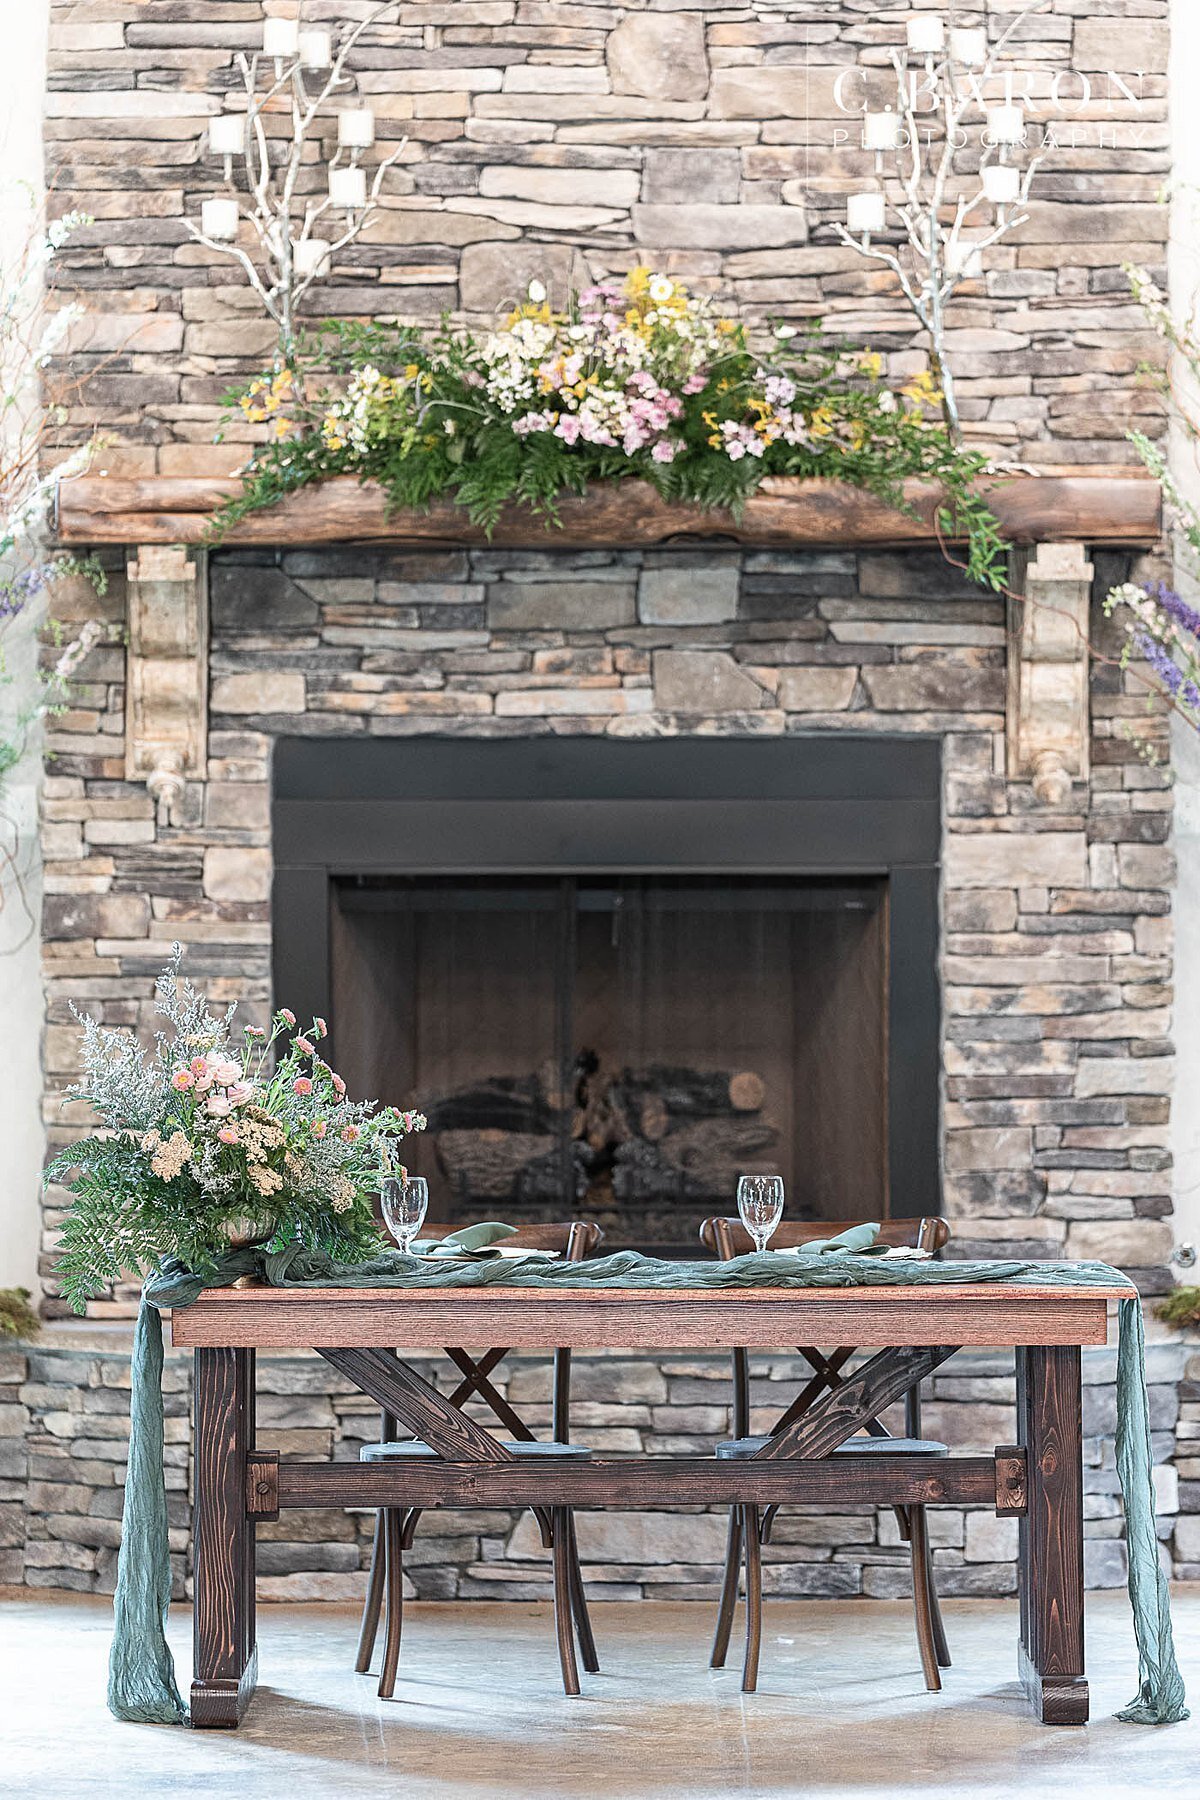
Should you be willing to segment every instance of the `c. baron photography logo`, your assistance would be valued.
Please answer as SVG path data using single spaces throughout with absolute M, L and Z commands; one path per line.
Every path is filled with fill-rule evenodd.
M 1146 72 L 1005 69 L 990 76 L 966 69 L 959 75 L 962 91 L 970 97 L 976 117 L 959 123 L 953 134 L 954 148 L 1011 146 L 1014 138 L 997 136 L 990 123 L 1000 108 L 1011 118 L 1018 108 L 1022 124 L 1018 142 L 1037 149 L 1138 148 L 1149 136 L 1142 117 L 1147 105 Z M 833 101 L 838 112 L 847 115 L 847 125 L 833 125 L 832 142 L 834 149 L 871 149 L 866 120 L 878 108 L 881 69 L 852 66 L 840 71 L 833 84 Z M 906 148 L 913 126 L 922 142 L 942 141 L 945 129 L 942 94 L 936 76 L 928 67 L 902 70 L 904 105 L 897 123 L 895 147 Z M 900 98 L 893 84 L 884 110 L 890 111 Z

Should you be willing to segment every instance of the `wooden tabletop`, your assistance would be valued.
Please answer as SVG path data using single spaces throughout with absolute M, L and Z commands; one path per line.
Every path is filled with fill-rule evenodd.
M 172 1341 L 176 1346 L 287 1349 L 326 1346 L 439 1348 L 448 1344 L 503 1345 L 513 1348 L 777 1348 L 803 1343 L 896 1347 L 937 1343 L 1000 1346 L 1023 1344 L 1105 1344 L 1109 1302 L 1132 1295 L 1132 1284 L 1115 1279 L 1111 1285 L 1041 1287 L 1016 1282 L 823 1289 L 752 1288 L 636 1289 L 476 1287 L 472 1288 L 328 1289 L 223 1288 L 207 1290 L 192 1306 L 172 1313 Z

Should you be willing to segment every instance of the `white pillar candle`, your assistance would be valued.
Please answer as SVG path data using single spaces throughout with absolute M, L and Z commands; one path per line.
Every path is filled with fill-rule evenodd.
M 201 209 L 201 229 L 205 236 L 217 241 L 231 241 L 237 237 L 239 222 L 239 208 L 236 200 L 223 197 L 214 197 L 203 201 Z
M 264 20 L 263 41 L 263 51 L 266 56 L 278 61 L 289 60 L 297 55 L 299 48 L 299 25 L 295 19 L 269 17 Z
M 885 204 L 883 195 L 875 192 L 863 192 L 849 196 L 847 206 L 847 222 L 849 231 L 855 235 L 868 235 L 883 229 L 885 222 Z
M 982 184 L 985 197 L 993 204 L 1006 205 L 1015 203 L 1019 197 L 1021 182 L 1020 170 L 1010 164 L 990 163 L 982 170 Z
M 933 13 L 911 14 L 906 23 L 906 39 L 908 49 L 913 52 L 928 55 L 940 55 L 945 47 L 945 26 L 941 15 Z
M 367 203 L 366 172 L 360 167 L 331 168 L 329 172 L 329 194 L 331 202 L 334 206 L 352 210 L 362 209 Z
M 312 70 L 326 70 L 332 65 L 332 34 L 328 28 L 310 28 L 299 32 L 298 47 L 300 61 L 305 68 Z
M 208 142 L 210 153 L 228 158 L 244 151 L 246 123 L 245 118 L 242 114 L 226 114 L 210 118 L 208 129 Z
M 329 241 L 316 238 L 301 240 L 294 247 L 293 261 L 296 274 L 302 278 L 310 276 L 324 277 L 329 274 L 331 265 L 330 257 L 331 245 Z
M 986 127 L 988 135 L 995 144 L 1016 145 L 1023 142 L 1025 129 L 1023 109 L 1014 103 L 986 108 Z
M 952 27 L 949 32 L 949 52 L 952 60 L 963 67 L 976 67 L 985 64 L 988 56 L 988 36 L 985 26 L 972 27 Z
M 341 147 L 355 149 L 369 148 L 375 142 L 375 120 L 373 112 L 368 107 L 342 110 L 338 115 L 338 142 Z
M 979 242 L 970 236 L 960 234 L 949 239 L 945 246 L 944 259 L 947 270 L 951 273 L 968 278 L 975 278 L 983 273 L 982 255 Z
M 878 113 L 867 112 L 864 116 L 864 149 L 878 152 L 898 148 L 900 136 L 900 116 L 888 109 Z

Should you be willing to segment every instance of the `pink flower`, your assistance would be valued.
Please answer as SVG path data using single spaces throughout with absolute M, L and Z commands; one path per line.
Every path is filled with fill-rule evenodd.
M 312 1043 L 307 1039 L 298 1035 L 294 1041 L 296 1049 L 300 1051 L 303 1055 L 311 1056 L 315 1055 L 315 1049 Z
M 247 1025 L 244 1030 L 244 1035 L 249 1038 L 256 1039 L 264 1037 L 265 1033 L 261 1027 Z
M 231 1105 L 236 1106 L 241 1105 L 250 1099 L 253 1093 L 253 1084 L 244 1081 L 233 1084 L 227 1089 L 226 1096 Z
M 227 1117 L 231 1110 L 230 1102 L 222 1096 L 213 1095 L 207 1102 L 207 1110 L 210 1116 L 217 1118 Z
M 343 1079 L 338 1074 L 331 1072 L 332 1084 L 335 1092 L 340 1096 L 344 1096 L 346 1092 L 346 1085 Z
M 318 1139 L 323 1139 L 326 1134 L 328 1128 L 326 1119 L 318 1119 L 312 1123 L 312 1132 L 314 1137 Z
M 323 1018 L 318 1016 L 314 1020 L 314 1029 L 316 1034 L 319 1039 L 325 1038 L 328 1034 L 328 1027 L 326 1022 Z
M 236 1129 L 231 1126 L 225 1126 L 220 1129 L 217 1134 L 220 1141 L 227 1145 L 236 1145 L 238 1142 L 238 1135 Z
M 191 1088 L 195 1082 L 195 1078 L 191 1070 L 187 1068 L 178 1068 L 172 1073 L 171 1084 L 176 1091 L 182 1092 Z
M 658 463 L 667 464 L 673 462 L 676 454 L 677 447 L 671 440 L 661 440 L 653 446 L 651 453 L 652 459 Z
M 290 1027 L 294 1028 L 296 1024 L 296 1016 L 289 1008 L 281 1008 L 278 1016 Z
M 198 1079 L 204 1076 L 207 1070 L 207 1059 L 203 1056 L 197 1056 L 191 1060 L 190 1068 L 193 1075 Z
M 361 1135 L 359 1127 L 353 1124 L 347 1124 L 341 1131 L 340 1136 L 345 1143 L 351 1144 L 358 1140 Z
M 702 374 L 692 374 L 683 385 L 683 394 L 692 395 L 701 392 L 707 384 L 707 377 Z
M 313 1084 L 311 1080 L 305 1077 L 299 1077 L 292 1084 L 294 1093 L 299 1096 L 309 1096 L 313 1091 Z

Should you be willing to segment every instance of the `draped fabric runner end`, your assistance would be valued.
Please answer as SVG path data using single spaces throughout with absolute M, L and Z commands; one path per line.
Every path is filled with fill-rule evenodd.
M 206 1281 L 170 1259 L 145 1284 L 133 1343 L 130 1447 L 109 1671 L 108 1705 L 115 1718 L 142 1723 L 187 1724 L 189 1714 L 178 1692 L 165 1627 L 171 1584 L 163 1462 L 162 1337 L 160 1308 L 190 1306 L 203 1291 L 249 1274 L 274 1287 L 409 1288 L 469 1286 L 663 1288 L 910 1286 L 1016 1281 L 1036 1286 L 1105 1285 L 1124 1278 L 1101 1263 L 947 1263 L 885 1259 L 873 1253 L 874 1227 L 859 1227 L 795 1254 L 751 1254 L 727 1262 L 662 1262 L 629 1251 L 575 1265 L 489 1260 L 453 1264 L 390 1253 L 351 1268 L 294 1245 L 272 1255 L 255 1250 L 231 1252 Z M 1127 1521 L 1129 1588 L 1139 1654 L 1139 1694 L 1117 1717 L 1138 1724 L 1170 1724 L 1189 1717 L 1172 1639 L 1168 1593 L 1156 1536 L 1142 1307 L 1131 1284 L 1129 1297 L 1120 1301 L 1116 1452 Z

